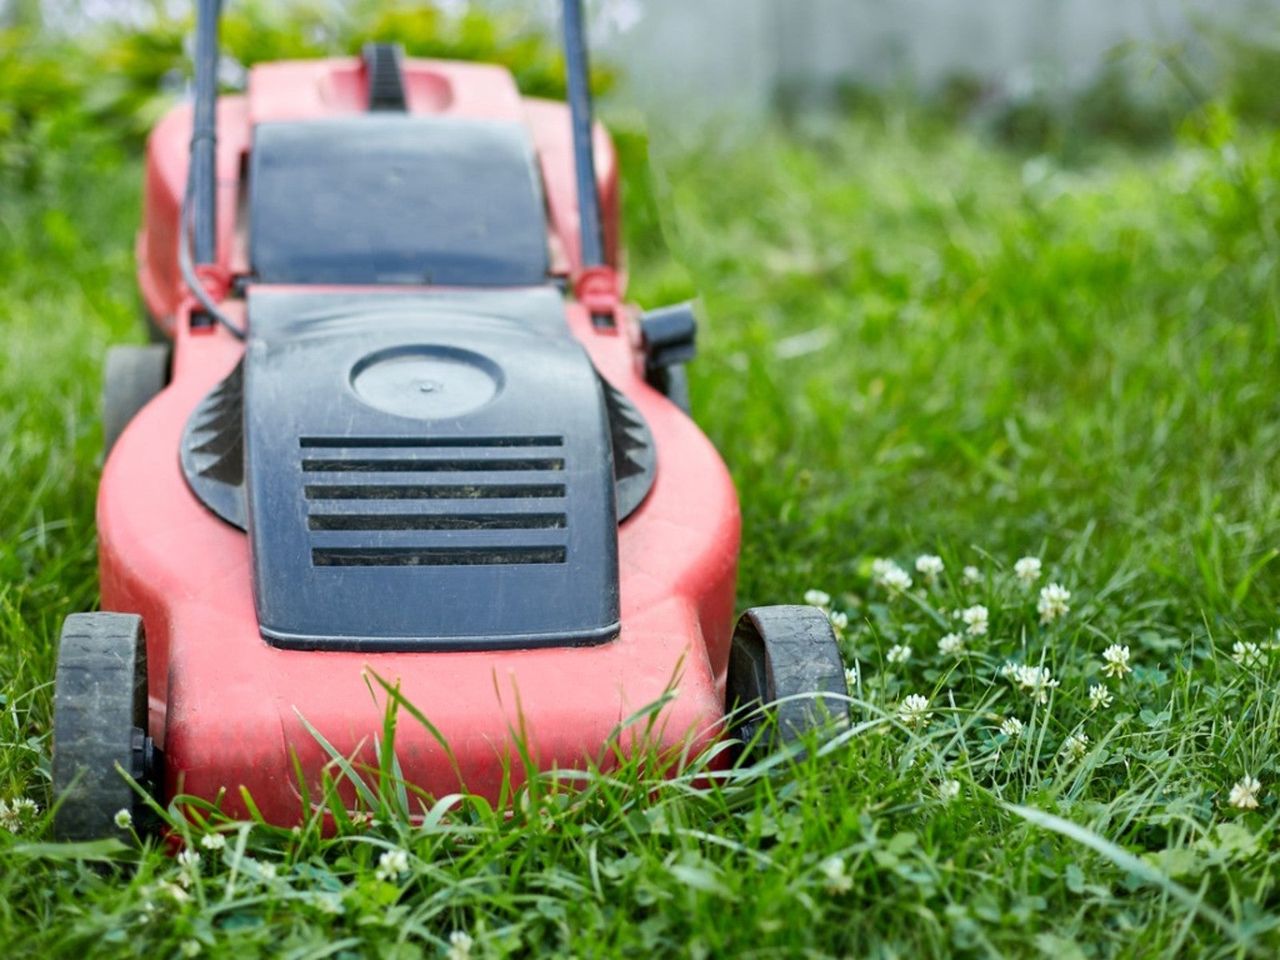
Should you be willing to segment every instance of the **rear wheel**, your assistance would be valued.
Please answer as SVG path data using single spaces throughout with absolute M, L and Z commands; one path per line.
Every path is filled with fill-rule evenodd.
M 726 684 L 726 703 L 731 724 L 730 734 L 745 745 L 774 746 L 774 738 L 784 743 L 811 731 L 849 718 L 845 672 L 834 631 L 826 614 L 816 607 L 788 605 L 750 608 L 740 618 L 732 640 Z M 771 717 L 774 733 L 756 740 Z
M 144 325 L 146 330 L 149 343 L 153 345 L 162 345 L 167 346 L 172 342 L 173 338 L 158 319 L 153 316 L 145 307 L 142 311 Z
M 690 399 L 687 367 L 686 363 L 674 363 L 655 371 L 651 381 L 653 385 L 687 415 L 692 416 Z
M 140 616 L 102 612 L 69 615 L 63 623 L 55 680 L 52 782 L 57 807 L 54 819 L 54 834 L 61 840 L 90 840 L 119 833 L 115 820 L 119 811 L 126 810 L 140 827 L 146 813 L 137 794 L 119 771 L 123 770 L 145 787 L 151 788 L 157 765 L 147 727 L 148 702 L 145 640 Z
M 141 409 L 166 386 L 168 381 L 170 348 L 166 345 L 126 345 L 109 348 L 105 360 L 102 413 L 104 445 L 104 453 L 109 453 L 126 426 Z

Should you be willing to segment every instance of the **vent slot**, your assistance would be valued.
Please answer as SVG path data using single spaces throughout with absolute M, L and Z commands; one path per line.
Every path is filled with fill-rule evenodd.
M 453 566 L 535 564 L 561 564 L 567 561 L 567 549 L 561 546 L 523 547 L 514 546 L 494 548 L 483 547 L 419 548 L 313 548 L 312 553 L 313 565 L 320 566 Z
M 352 459 L 321 459 L 312 458 L 303 460 L 303 471 L 308 472 L 418 472 L 563 471 L 566 462 L 561 458 L 494 459 L 380 459 L 374 458 Z
M 522 447 L 563 447 L 563 436 L 498 436 L 489 437 L 302 437 L 299 445 L 304 448 L 335 449 L 347 448 L 352 449 L 375 448 L 397 449 L 408 448 L 467 448 L 488 447 L 499 448 Z
M 306 497 L 310 500 L 347 500 L 354 499 L 369 500 L 518 499 L 565 498 L 566 489 L 564 484 L 477 484 L 443 485 L 355 484 L 314 484 L 305 486 Z
M 544 513 L 540 514 L 457 514 L 449 515 L 425 514 L 313 514 L 308 517 L 309 529 L 317 531 L 384 531 L 407 530 L 529 530 L 564 529 L 567 525 L 567 516 L 563 513 Z

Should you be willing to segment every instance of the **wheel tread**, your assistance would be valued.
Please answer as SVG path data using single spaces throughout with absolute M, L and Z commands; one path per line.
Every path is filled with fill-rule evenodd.
M 57 807 L 54 818 L 54 834 L 62 840 L 89 840 L 112 834 L 115 814 L 122 808 L 132 810 L 138 798 L 116 768 L 117 764 L 127 771 L 132 767 L 134 727 L 146 728 L 147 699 L 145 645 L 141 618 L 134 615 L 102 612 L 67 616 L 61 635 L 55 684 L 52 778 Z
M 814 606 L 780 605 L 751 608 L 743 614 L 734 633 L 726 689 L 727 708 L 732 712 L 736 704 L 763 703 L 776 718 L 779 734 L 784 742 L 848 716 L 847 690 L 843 663 L 834 631 L 825 613 Z M 754 737 L 759 720 L 745 717 L 735 735 L 746 741 Z

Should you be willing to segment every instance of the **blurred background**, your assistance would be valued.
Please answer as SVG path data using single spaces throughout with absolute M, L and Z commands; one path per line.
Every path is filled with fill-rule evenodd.
M 979 114 L 981 119 L 1029 107 L 1040 115 L 1067 112 L 1074 97 L 1088 99 L 1094 111 L 1167 111 L 1233 78 L 1274 109 L 1273 73 L 1253 74 L 1258 62 L 1276 57 L 1280 4 L 1271 0 L 705 0 L 590 0 L 592 31 L 597 55 L 614 69 L 614 104 L 638 108 L 676 129 L 715 117 L 755 122 L 781 107 L 840 108 L 871 93 L 934 99 Z M 453 55 L 491 54 L 480 34 L 523 40 L 512 55 L 533 60 L 533 37 L 555 33 L 559 0 L 444 0 L 416 6 L 422 15 L 412 26 L 414 5 L 377 2 L 229 3 L 226 13 L 242 26 L 230 30 L 231 51 L 240 59 L 348 47 L 352 34 L 408 28 L 409 40 L 448 46 L 448 21 L 467 22 L 456 34 Z M 192 4 L 175 0 L 1 0 L 0 23 L 31 38 L 91 37 L 122 28 L 150 35 L 155 71 L 182 70 L 175 43 Z M 291 39 L 275 35 L 297 26 L 307 29 Z M 245 36 L 249 24 L 265 32 L 258 39 Z
M 1225 35 L 1257 37 L 1259 23 L 1276 27 L 1276 0 L 698 0 L 598 0 L 595 12 L 597 46 L 622 68 L 621 98 L 665 115 L 675 108 L 675 120 L 702 120 L 707 112 L 757 118 L 780 105 L 837 106 L 853 91 L 864 89 L 918 93 L 961 91 L 988 104 L 1081 93 L 1101 83 L 1115 85 L 1117 73 L 1149 100 L 1163 93 L 1151 70 L 1162 58 L 1177 56 L 1202 69 L 1214 69 L 1215 45 Z M 544 23 L 554 19 L 555 1 L 481 0 L 477 6 L 512 12 L 538 7 Z
M 1211 99 L 1226 98 L 1241 117 L 1271 122 L 1280 118 L 1280 0 L 698 0 L 589 0 L 599 90 L 607 95 L 603 109 L 617 124 L 646 126 L 687 147 L 690 135 L 747 133 L 772 121 L 902 108 L 962 123 L 1017 147 L 1069 154 L 1100 139 L 1148 146 L 1170 140 L 1181 121 Z M 0 137 L 47 121 L 34 115 L 75 101 L 130 136 L 141 133 L 190 78 L 185 38 L 193 4 L 176 0 L 0 0 L 0 27 L 4 28 L 0 83 Z M 369 37 L 401 39 L 412 53 L 500 61 L 512 67 L 526 92 L 557 94 L 563 81 L 555 43 L 559 0 L 447 0 L 418 4 L 361 0 L 355 3 L 313 2 L 232 2 L 226 8 L 224 86 L 237 88 L 246 66 L 266 58 L 349 52 Z M 23 145 L 9 142 L 9 163 Z
M 1120 371 L 1115 337 L 1124 337 L 1135 365 L 1156 363 L 1148 345 L 1168 336 L 1180 352 L 1149 375 L 1193 383 L 1207 330 L 1260 339 L 1240 362 L 1262 362 L 1280 325 L 1280 0 L 588 0 L 594 44 L 593 82 L 622 159 L 624 219 L 632 297 L 646 307 L 702 294 L 704 355 L 691 371 L 695 410 L 741 480 L 756 487 L 748 518 L 768 518 L 769 536 L 819 535 L 802 517 L 889 533 L 909 500 L 960 536 L 1006 522 L 990 504 L 1054 498 L 1050 471 L 1033 485 L 1009 472 L 1038 430 L 1060 469 L 1091 491 L 1113 473 L 1119 497 L 1133 490 L 1132 459 L 1117 453 L 1099 462 L 1096 438 L 1084 428 L 1065 446 L 1057 413 L 1070 395 L 1108 425 L 1142 413 L 1142 377 Z M 0 0 L 0 327 L 15 332 L 0 362 L 15 395 L 60 349 L 76 381 L 77 442 L 91 448 L 98 361 L 107 342 L 142 337 L 133 260 L 146 130 L 189 88 L 192 2 L 173 0 Z M 225 6 L 221 81 L 228 91 L 243 85 L 248 65 L 265 60 L 354 53 L 369 39 L 400 41 L 411 55 L 504 63 L 528 95 L 563 96 L 556 0 L 351 0 L 234 0 Z M 1132 385 L 1134 407 L 1101 409 L 1120 383 Z M 957 443 L 975 472 L 956 491 Z M 863 431 L 855 448 L 847 434 L 852 415 Z M 794 556 L 798 584 L 808 563 L 802 549 Z M 1059 524 L 1062 504 L 1036 522 Z M 48 440 L 32 432 L 33 457 Z M 1177 498 L 1151 494 L 1162 510 Z

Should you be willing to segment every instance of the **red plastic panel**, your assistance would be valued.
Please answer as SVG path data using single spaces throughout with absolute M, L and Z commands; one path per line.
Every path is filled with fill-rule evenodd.
M 198 504 L 184 483 L 176 453 L 184 424 L 197 402 L 235 364 L 242 346 L 223 332 L 196 334 L 179 324 L 174 381 L 124 432 L 105 466 L 98 506 L 103 608 L 142 613 L 148 633 L 153 732 L 165 746 L 169 790 L 212 796 L 226 787 L 229 810 L 244 815 L 237 788 L 246 787 L 268 818 L 293 823 L 301 811 L 289 754 L 295 752 L 313 782 L 329 758 L 305 727 L 304 718 L 342 752 L 373 762 L 372 739 L 381 727 L 384 698 L 370 693 L 369 671 L 395 684 L 442 730 L 456 756 L 466 788 L 493 797 L 500 787 L 504 761 L 514 758 L 513 739 L 522 734 L 540 767 L 574 767 L 601 757 L 605 742 L 623 717 L 657 700 L 673 685 L 678 691 L 663 711 L 658 737 L 671 748 L 697 747 L 717 737 L 723 708 L 723 678 L 732 623 L 739 528 L 737 501 L 729 476 L 711 444 L 681 412 L 640 380 L 625 316 L 617 332 L 597 333 L 582 309 L 570 304 L 567 318 L 603 375 L 629 395 L 649 422 L 659 450 L 658 474 L 650 497 L 619 530 L 622 630 L 619 640 L 598 647 L 481 653 L 377 654 L 292 652 L 271 647 L 257 634 L 247 538 Z M 396 747 L 407 778 L 439 796 L 459 785 L 442 747 L 419 725 L 405 717 Z
M 405 60 L 404 67 L 410 112 L 526 122 L 538 151 L 548 203 L 550 244 L 555 272 L 576 276 L 580 268 L 577 199 L 568 108 L 562 103 L 520 97 L 509 71 L 494 66 L 426 60 Z M 248 95 L 221 97 L 218 106 L 218 265 L 232 277 L 247 273 L 246 224 L 240 222 L 246 162 L 254 122 L 339 116 L 364 111 L 367 85 L 359 60 L 333 59 L 258 65 L 250 71 Z M 148 312 L 168 330 L 184 294 L 177 266 L 179 211 L 186 178 L 191 127 L 191 106 L 183 104 L 169 112 L 154 128 L 148 142 L 143 225 L 137 242 L 138 278 Z M 606 130 L 596 126 L 597 175 L 609 258 L 616 265 L 618 250 L 618 180 L 616 156 Z

